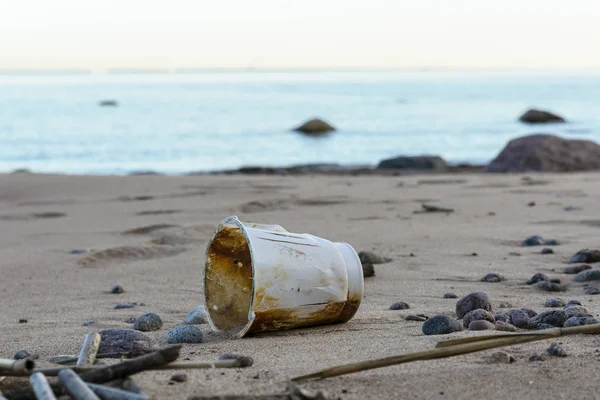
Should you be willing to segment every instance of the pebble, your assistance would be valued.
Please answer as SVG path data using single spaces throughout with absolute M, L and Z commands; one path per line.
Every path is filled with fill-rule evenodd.
M 111 292 L 113 294 L 120 294 L 125 292 L 124 288 L 119 284 L 117 283 L 112 287 Z
M 543 355 L 533 354 L 529 359 L 530 362 L 540 362 L 545 361 L 545 357 Z
M 428 318 L 424 316 L 420 315 L 418 315 L 410 314 L 405 317 L 405 320 L 409 321 L 413 321 L 422 322 L 427 320 Z
M 13 356 L 13 359 L 16 360 L 27 359 L 25 358 L 31 357 L 31 355 L 27 350 L 21 349 L 22 350 L 18 350 Z
M 368 264 L 362 264 L 363 273 L 363 277 L 371 277 L 375 276 L 375 272 L 374 265 L 370 263 L 366 263 Z
M 450 293 L 445 293 L 443 296 L 444 299 L 453 299 L 458 298 L 458 295 L 452 292 L 448 292 Z
M 569 261 L 569 263 L 593 263 L 600 262 L 600 250 L 595 250 L 583 249 L 573 255 Z
M 536 273 L 526 282 L 528 285 L 532 285 L 543 281 L 549 281 L 549 279 L 545 274 L 541 273 Z
M 580 272 L 591 269 L 593 268 L 590 265 L 586 264 L 575 264 L 577 265 L 568 266 L 563 269 L 563 273 L 566 274 L 577 274 Z
M 192 325 L 183 325 L 174 328 L 170 330 L 167 334 L 165 341 L 169 344 L 186 343 L 201 343 L 203 339 L 202 332 L 196 326 Z
M 492 323 L 486 320 L 474 320 L 469 324 L 468 329 L 470 331 L 492 330 L 494 330 L 496 326 Z
M 499 313 L 494 315 L 494 318 L 496 322 L 501 321 L 506 323 L 510 323 L 510 316 L 506 313 Z
M 541 254 L 554 254 L 554 250 L 550 248 L 544 248 L 541 250 Z
M 576 300 L 570 300 L 567 304 L 567 306 L 572 305 L 577 305 L 581 306 L 583 304 L 580 301 Z
M 577 282 L 583 282 L 600 280 L 600 269 L 591 269 L 589 270 L 585 270 L 580 272 L 573 277 L 573 280 Z
M 551 345 L 547 348 L 546 352 L 551 356 L 558 357 L 565 357 L 568 355 L 567 354 L 563 348 L 557 343 L 551 343 Z
M 487 293 L 482 291 L 478 291 L 469 294 L 459 299 L 456 305 L 456 312 L 457 318 L 461 319 L 469 312 L 478 309 L 482 309 L 486 311 L 492 311 L 492 307 Z
M 208 323 L 205 306 L 200 305 L 187 314 L 184 321 L 185 324 L 192 325 L 204 324 Z
M 554 329 L 555 327 L 549 324 L 543 323 L 539 324 L 535 327 L 535 330 L 539 330 Z
M 536 316 L 532 317 L 528 322 L 528 326 L 530 329 L 537 328 L 541 324 L 546 324 L 551 325 L 554 327 L 562 327 L 568 318 L 567 313 L 563 310 L 553 310 L 551 311 L 546 311 L 541 313 Z
M 438 335 L 447 334 L 460 331 L 462 330 L 462 326 L 459 320 L 454 319 L 445 315 L 437 315 L 428 319 L 423 323 L 422 328 L 422 332 L 426 335 Z
M 254 361 L 252 357 L 242 355 L 234 353 L 225 353 L 225 354 L 220 355 L 219 360 L 237 360 L 240 368 L 243 368 L 248 367 L 253 365 Z
M 138 319 L 134 317 L 130 317 L 126 319 L 123 321 L 127 323 L 134 324 L 137 320 Z
M 159 330 L 163 325 L 162 320 L 158 314 L 154 313 L 146 313 L 137 319 L 135 323 L 133 329 L 144 332 L 153 331 Z
M 183 373 L 179 373 L 171 376 L 170 381 L 179 383 L 186 382 L 187 380 L 187 374 Z
M 568 305 L 564 307 L 563 308 L 569 318 L 574 316 L 581 317 L 587 317 L 592 316 L 588 310 L 584 307 L 580 305 Z
M 512 363 L 516 361 L 515 357 L 509 353 L 503 351 L 499 351 L 491 354 L 489 360 L 489 362 L 494 363 L 505 363 L 509 364 Z
M 403 302 L 395 302 L 397 303 L 393 303 L 389 308 L 391 310 L 401 310 L 410 309 L 410 307 L 407 303 Z
M 528 205 L 530 207 L 534 207 L 536 204 L 536 202 L 532 201 L 533 202 L 529 202 Z
M 515 326 L 509 323 L 502 321 L 496 321 L 495 325 L 495 329 L 499 331 L 510 332 L 516 332 L 518 328 Z
M 482 309 L 478 309 L 468 312 L 463 318 L 463 327 L 466 328 L 470 326 L 471 322 L 478 320 L 485 320 L 494 323 L 495 319 L 494 315 L 488 311 Z
M 505 279 L 503 276 L 497 273 L 489 273 L 485 275 L 480 281 L 485 282 L 497 283 L 498 282 L 504 281 Z
M 523 241 L 521 245 L 522 247 L 535 246 L 539 246 L 544 244 L 544 239 L 538 235 L 534 235 L 534 236 L 529 237 Z
M 544 245 L 549 246 L 556 246 L 560 244 L 557 240 L 553 239 L 549 239 L 551 240 L 546 240 L 544 243 Z
M 28 323 L 28 319 L 27 319 L 22 318 L 18 320 L 18 323 Z
M 549 298 L 545 301 L 544 306 L 544 307 L 553 308 L 559 307 L 563 307 L 566 305 L 564 300 L 560 298 Z
M 508 312 L 508 315 L 510 319 L 510 323 L 515 326 L 519 328 L 528 328 L 528 321 L 532 318 L 525 310 L 521 309 L 516 309 Z
M 567 290 L 567 286 L 558 283 L 545 281 L 540 281 L 542 282 L 538 282 L 533 285 L 536 289 L 549 292 L 563 292 Z
M 595 318 L 590 316 L 591 317 L 584 317 L 574 316 L 567 319 L 564 325 L 564 327 L 571 327 L 578 326 L 595 324 L 599 323 L 598 319 Z
M 512 308 L 513 306 L 510 302 L 504 301 L 500 301 L 498 304 L 498 308 Z
M 600 294 L 600 288 L 598 287 L 589 286 L 584 288 L 584 294 L 591 295 L 596 295 Z
M 116 309 L 127 309 L 136 307 L 136 304 L 130 303 L 119 303 L 113 308 Z
M 96 324 L 98 322 L 94 320 L 90 320 L 92 321 L 87 321 L 82 324 L 82 326 L 92 326 Z
M 120 354 L 129 353 L 129 355 L 133 357 L 145 354 L 157 350 L 157 343 L 146 334 L 136 330 L 130 329 L 111 328 L 111 329 L 100 330 L 101 341 L 98 353 L 102 354 L 115 353 Z
M 362 251 L 358 253 L 359 258 L 362 264 L 380 264 L 385 263 L 391 261 L 391 259 L 385 258 L 378 255 L 372 252 L 366 251 Z

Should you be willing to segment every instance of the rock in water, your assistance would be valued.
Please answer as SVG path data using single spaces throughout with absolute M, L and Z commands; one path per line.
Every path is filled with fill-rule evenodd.
M 403 302 L 396 302 L 391 305 L 389 309 L 392 310 L 401 310 L 410 309 L 410 307 L 407 303 Z
M 366 251 L 360 251 L 358 254 L 360 260 L 363 265 L 366 264 L 382 264 L 391 261 L 390 259 L 380 256 L 372 252 Z
M 135 323 L 133 329 L 144 332 L 150 331 L 154 331 L 158 330 L 162 327 L 163 323 L 159 315 L 154 313 L 146 313 L 137 319 Z
M 518 172 L 533 171 L 556 172 L 568 172 L 600 169 L 600 145 L 588 140 L 568 140 L 553 135 L 537 134 L 511 140 L 494 160 L 487 167 L 488 172 Z
M 377 168 L 380 169 L 392 169 L 415 170 L 424 170 L 442 172 L 447 171 L 449 167 L 445 160 L 438 156 L 398 156 L 398 157 L 381 161 Z
M 600 262 L 600 250 L 595 250 L 583 249 L 573 255 L 569 261 L 569 263 L 595 263 Z
M 476 320 L 474 321 L 473 321 L 469 324 L 468 329 L 470 331 L 493 330 L 495 329 L 495 325 L 492 323 L 488 321 L 484 320 Z
M 550 308 L 563 307 L 566 305 L 564 300 L 560 298 L 548 298 L 545 303 L 544 306 Z
M 363 273 L 363 277 L 371 277 L 375 276 L 375 272 L 374 265 L 369 263 L 367 264 L 362 264 Z
M 189 313 L 187 315 L 184 322 L 185 324 L 192 325 L 205 324 L 209 321 L 207 319 L 205 307 L 202 305 L 200 305 L 197 307 Z
M 568 355 L 567 354 L 563 348 L 557 343 L 552 343 L 548 348 L 546 351 L 550 356 L 561 357 L 565 357 Z
M 468 312 L 479 309 L 482 309 L 486 311 L 492 311 L 492 307 L 488 296 L 486 292 L 481 291 L 477 291 L 469 294 L 459 299 L 456 305 L 456 310 L 457 318 L 462 319 Z
M 564 118 L 554 114 L 547 111 L 535 109 L 528 109 L 519 119 L 521 122 L 534 124 L 537 123 L 563 123 L 565 122 Z
M 528 329 L 533 329 L 538 328 L 538 325 L 542 324 L 546 324 L 555 327 L 563 327 L 564 324 L 568 317 L 567 313 L 563 310 L 554 310 L 550 311 L 546 311 L 528 320 Z
M 157 343 L 151 338 L 145 334 L 139 331 L 131 329 L 126 329 L 113 328 L 99 331 L 101 337 L 101 341 L 98 353 L 101 354 L 128 354 L 133 357 L 149 353 L 157 349 Z
M 422 328 L 422 332 L 426 335 L 436 335 L 447 334 L 463 330 L 462 329 L 462 326 L 459 320 L 456 320 L 445 315 L 437 315 L 428 319 L 423 323 Z
M 576 275 L 573 277 L 573 281 L 578 282 L 596 281 L 600 280 L 600 269 L 593 269 L 589 270 L 585 270 L 580 272 Z
M 317 118 L 318 119 L 312 119 L 295 128 L 294 131 L 300 132 L 309 135 L 322 135 L 330 132 L 335 131 L 335 128 L 326 122 L 322 120 Z
M 488 311 L 481 309 L 476 309 L 466 314 L 463 318 L 463 327 L 468 328 L 473 321 L 481 320 L 485 320 L 494 323 L 495 319 L 494 315 Z
M 183 325 L 174 328 L 169 331 L 167 335 L 165 340 L 167 344 L 190 343 L 201 343 L 203 339 L 203 335 L 201 331 L 194 325 Z

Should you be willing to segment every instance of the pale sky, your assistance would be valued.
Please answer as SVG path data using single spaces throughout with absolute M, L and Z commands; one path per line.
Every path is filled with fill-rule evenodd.
M 404 68 L 410 67 L 527 68 L 600 68 L 600 0 L 192 0 L 0 0 L 0 69 L 44 69 L 81 68 L 99 70 L 110 68 Z

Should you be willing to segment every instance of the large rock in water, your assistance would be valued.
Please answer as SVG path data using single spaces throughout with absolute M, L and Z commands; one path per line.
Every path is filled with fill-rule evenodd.
M 425 155 L 423 156 L 401 156 L 391 159 L 387 159 L 380 162 L 377 168 L 380 169 L 395 169 L 418 170 L 426 170 L 442 172 L 448 169 L 447 163 L 440 156 L 429 156 Z
M 546 111 L 534 109 L 530 109 L 523 114 L 519 119 L 521 122 L 534 124 L 535 123 L 564 123 L 565 119 L 559 116 Z
M 301 132 L 310 135 L 321 135 L 335 130 L 335 128 L 326 122 L 320 119 L 312 119 L 299 126 L 294 129 L 294 131 Z
M 586 140 L 567 140 L 554 135 L 542 134 L 535 134 L 511 140 L 494 160 L 487 167 L 488 172 L 520 172 L 529 171 L 562 172 L 582 171 L 600 169 L 600 145 L 594 142 Z

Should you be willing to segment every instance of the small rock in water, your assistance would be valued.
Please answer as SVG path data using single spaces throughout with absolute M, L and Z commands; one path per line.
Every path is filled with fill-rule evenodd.
M 492 311 L 492 307 L 487 293 L 482 291 L 478 291 L 469 294 L 463 297 L 457 302 L 456 306 L 456 310 L 457 318 L 461 319 L 469 312 L 478 309 L 482 309 L 486 311 Z
M 544 248 L 541 250 L 541 254 L 554 254 L 554 250 L 550 248 Z
M 563 348 L 557 343 L 552 343 L 548 348 L 546 351 L 550 356 L 561 357 L 565 357 L 568 355 L 567 354 Z
M 454 293 L 450 292 L 443 295 L 444 300 L 445 299 L 453 299 L 458 298 L 458 295 Z
M 533 285 L 535 288 L 543 291 L 552 292 L 563 292 L 567 290 L 566 286 L 561 284 L 547 281 L 541 281 Z
M 375 272 L 374 265 L 370 263 L 366 263 L 368 264 L 362 264 L 363 273 L 363 277 L 371 277 L 375 276 Z
M 119 303 L 113 308 L 116 309 L 127 309 L 136 307 L 136 304 L 130 303 Z
M 372 252 L 366 251 L 362 251 L 358 253 L 359 258 L 362 264 L 381 264 L 386 263 L 391 261 L 391 259 L 385 258 L 378 255 Z
M 225 353 L 225 354 L 220 355 L 219 360 L 237 360 L 239 368 L 243 368 L 248 367 L 253 365 L 254 361 L 251 357 L 238 354 L 234 353 Z
M 545 307 L 551 308 L 560 307 L 564 307 L 565 305 L 565 303 L 563 299 L 559 298 L 548 298 L 545 303 L 544 306 Z
M 544 239 L 538 235 L 534 235 L 534 236 L 529 237 L 523 241 L 521 245 L 522 247 L 535 246 L 540 246 L 544 244 Z
M 499 331 L 512 332 L 516 332 L 518 328 L 515 326 L 509 323 L 502 321 L 496 321 L 495 325 L 495 329 Z
M 413 321 L 422 322 L 427 320 L 429 318 L 423 317 L 425 316 L 410 314 L 405 317 L 405 320 L 409 321 Z
M 594 281 L 600 280 L 600 269 L 592 269 L 588 270 L 585 270 L 580 272 L 573 277 L 573 280 L 577 282 L 581 282 Z
M 582 306 L 578 305 L 568 305 L 563 308 L 563 309 L 567 314 L 568 317 L 572 317 L 574 316 L 581 317 L 585 317 L 592 316 L 586 308 Z
M 157 345 L 155 341 L 144 333 L 131 329 L 126 329 L 113 328 L 99 331 L 101 337 L 101 341 L 98 353 L 103 354 L 127 354 L 133 357 L 145 354 L 157 350 Z
M 205 324 L 208 322 L 206 314 L 206 308 L 202 305 L 198 305 L 195 309 L 188 313 L 184 321 L 185 324 L 192 325 Z
M 593 268 L 590 265 L 586 264 L 578 264 L 574 265 L 567 266 L 563 269 L 563 273 L 568 274 L 577 274 L 580 272 L 591 269 Z
M 488 273 L 480 280 L 483 282 L 490 282 L 494 283 L 504 281 L 505 279 L 503 276 L 497 273 Z
M 187 375 L 184 373 L 179 373 L 171 376 L 170 381 L 179 383 L 186 382 L 187 380 Z
M 134 317 L 130 317 L 126 319 L 123 321 L 127 323 L 134 324 L 137 320 L 138 319 Z
M 584 294 L 591 295 L 596 295 L 600 294 L 600 288 L 598 287 L 589 286 L 584 288 Z
M 120 294 L 125 292 L 125 291 L 121 285 L 117 283 L 112 287 L 111 292 L 113 294 Z
M 426 320 L 423 324 L 422 328 L 422 332 L 426 335 L 436 335 L 447 334 L 463 330 L 460 321 L 454 319 L 445 315 L 436 315 Z
M 144 332 L 153 331 L 159 330 L 163 324 L 162 320 L 158 314 L 152 313 L 146 313 L 137 319 L 135 323 L 133 329 Z
M 410 309 L 410 307 L 407 303 L 403 302 L 396 302 L 391 305 L 389 309 L 392 310 L 401 310 Z
M 94 320 L 90 320 L 92 321 L 87 321 L 82 324 L 82 326 L 92 326 L 96 324 L 97 322 Z
M 516 309 L 508 312 L 508 316 L 510 317 L 510 323 L 515 326 L 519 328 L 526 328 L 528 327 L 528 323 L 531 318 L 531 317 L 525 310 L 521 309 Z
M 167 334 L 165 341 L 169 344 L 188 343 L 201 343 L 203 339 L 202 332 L 194 325 L 184 325 L 173 328 Z
M 27 359 L 25 358 L 31 357 L 31 355 L 27 350 L 21 349 L 22 350 L 18 350 L 13 356 L 13 359 L 16 360 Z
M 537 328 L 541 324 L 546 324 L 550 325 L 554 327 L 562 327 L 568 318 L 567 313 L 563 310 L 553 310 L 551 311 L 546 311 L 541 313 L 536 316 L 531 318 L 528 322 L 528 327 L 531 329 Z
M 475 320 L 470 323 L 467 330 L 472 331 L 491 330 L 495 329 L 495 325 L 492 323 L 486 320 Z
M 599 323 L 598 319 L 595 318 L 590 316 L 591 317 L 582 317 L 574 316 L 567 319 L 564 325 L 564 327 L 570 327 L 586 325 L 590 325 Z
M 510 303 L 505 301 L 500 301 L 498 304 L 498 308 L 511 308 L 514 306 Z
M 490 363 L 505 363 L 509 364 L 514 362 L 516 361 L 515 357 L 511 355 L 512 354 L 503 351 L 499 351 L 491 354 L 489 360 Z
M 577 305 L 582 306 L 582 303 L 580 301 L 576 300 L 570 300 L 567 304 L 567 306 L 572 305 Z
M 526 282 L 528 285 L 532 285 L 543 281 L 549 281 L 549 279 L 545 274 L 541 273 L 536 273 Z
M 471 322 L 478 320 L 485 320 L 494 323 L 495 319 L 494 315 L 490 312 L 482 309 L 478 309 L 468 312 L 463 318 L 463 327 L 466 328 L 470 326 Z
M 569 262 L 572 263 L 595 263 L 600 262 L 600 250 L 595 250 L 583 249 L 578 252 L 572 256 Z
M 497 313 L 499 314 L 495 314 L 494 317 L 496 322 L 501 321 L 506 323 L 510 323 L 510 316 L 506 313 Z
M 545 361 L 546 358 L 542 355 L 534 354 L 529 359 L 530 362 L 540 362 Z

